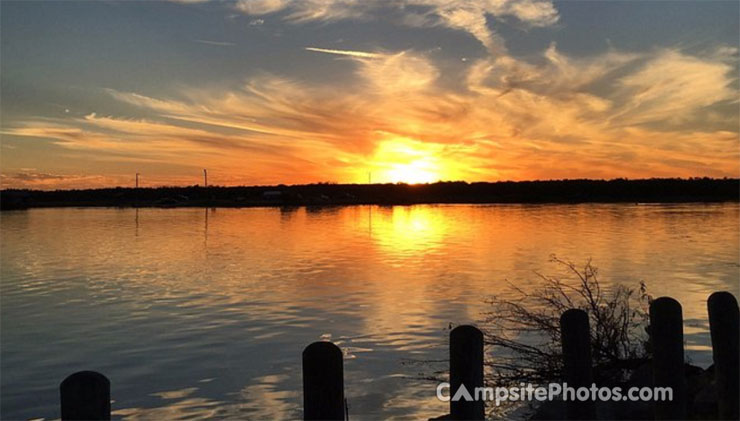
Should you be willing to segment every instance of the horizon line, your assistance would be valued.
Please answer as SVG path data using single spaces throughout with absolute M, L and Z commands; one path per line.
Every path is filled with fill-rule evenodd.
M 180 185 L 134 186 L 120 186 L 56 189 L 16 188 L 0 188 L 0 192 L 15 191 L 54 192 L 95 190 L 126 189 L 136 189 L 140 190 L 149 189 L 184 188 L 200 188 L 204 189 L 223 188 L 249 188 L 294 187 L 323 185 L 342 186 L 384 186 L 391 185 L 424 186 L 439 184 L 451 184 L 455 183 L 474 184 L 528 183 L 567 182 L 581 182 L 585 181 L 598 182 L 631 181 L 629 182 L 664 180 L 683 181 L 700 180 L 723 181 L 740 181 L 740 177 L 726 177 L 694 176 L 690 177 L 658 177 L 636 178 L 619 177 L 613 178 L 573 178 L 551 179 L 511 180 L 483 181 L 449 180 L 440 180 L 432 182 L 418 183 L 397 182 L 371 183 L 334 182 L 326 181 L 308 183 L 288 184 L 280 183 L 276 184 L 226 185 L 210 184 L 206 186 L 199 184 Z

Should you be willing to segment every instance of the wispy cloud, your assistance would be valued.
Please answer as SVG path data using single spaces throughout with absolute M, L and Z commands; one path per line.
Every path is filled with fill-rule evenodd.
M 61 174 L 32 171 L 22 171 L 17 173 L 5 174 L 7 173 L 0 174 L 0 185 L 3 189 L 10 188 L 58 189 L 67 188 L 75 188 L 108 187 L 114 185 L 119 185 L 124 181 L 124 177 L 80 174 Z
M 551 0 L 503 0 L 476 2 L 465 0 L 399 0 L 395 1 L 373 0 L 239 0 L 234 4 L 237 10 L 248 15 L 260 16 L 279 12 L 284 13 L 284 19 L 290 22 L 323 21 L 332 21 L 348 19 L 362 20 L 387 19 L 389 10 L 400 15 L 399 23 L 411 26 L 442 26 L 467 32 L 478 40 L 491 51 L 499 52 L 504 49 L 503 42 L 489 26 L 486 18 L 491 17 L 497 19 L 512 17 L 527 25 L 540 27 L 554 25 L 560 17 Z
M 691 118 L 694 110 L 700 109 L 722 101 L 739 99 L 731 77 L 733 64 L 721 59 L 711 59 L 687 55 L 675 49 L 667 49 L 656 53 L 654 58 L 646 63 L 637 71 L 619 79 L 619 92 L 624 99 L 624 106 L 620 111 L 620 118 L 629 120 L 633 124 L 655 121 L 665 121 L 678 122 Z M 727 58 L 732 57 L 729 50 Z

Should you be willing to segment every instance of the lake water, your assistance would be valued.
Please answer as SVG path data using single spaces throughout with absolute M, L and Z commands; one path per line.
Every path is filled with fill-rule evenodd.
M 529 290 L 539 285 L 533 271 L 556 273 L 559 269 L 548 261 L 551 254 L 580 263 L 591 257 L 604 282 L 635 286 L 644 279 L 652 296 L 671 295 L 683 304 L 688 353 L 694 362 L 705 366 L 711 361 L 705 300 L 713 290 L 739 292 L 739 204 L 683 205 L 549 205 L 451 206 L 212 209 L 42 209 L 2 213 L 1 322 L 2 419 L 58 418 L 58 384 L 67 374 L 84 369 L 98 370 L 111 378 L 114 416 L 128 418 L 173 419 L 206 417 L 264 419 L 301 417 L 301 349 L 319 339 L 332 339 L 344 349 L 346 394 L 351 418 L 421 418 L 445 414 L 447 406 L 435 399 L 435 384 L 415 378 L 432 370 L 413 361 L 446 358 L 448 325 L 480 321 L 486 296 L 506 290 L 507 280 Z

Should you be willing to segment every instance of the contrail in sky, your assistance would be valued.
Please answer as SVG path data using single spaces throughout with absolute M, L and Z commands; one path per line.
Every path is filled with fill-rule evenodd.
M 194 40 L 194 41 L 199 43 L 211 45 L 224 46 L 235 46 L 236 44 L 231 42 L 227 42 L 215 41 L 207 40 L 198 39 Z
M 305 50 L 324 53 L 331 54 L 349 56 L 363 58 L 378 58 L 383 56 L 382 54 L 359 51 L 345 50 L 328 49 L 313 47 L 305 47 Z

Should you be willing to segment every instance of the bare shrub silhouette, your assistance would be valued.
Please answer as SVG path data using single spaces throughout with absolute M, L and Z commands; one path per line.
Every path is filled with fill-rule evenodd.
M 512 284 L 510 293 L 514 298 L 495 296 L 487 300 L 490 307 L 481 326 L 487 346 L 491 348 L 493 357 L 486 363 L 486 384 L 500 386 L 517 386 L 523 383 L 541 384 L 560 380 L 563 367 L 559 318 L 564 311 L 573 308 L 585 310 L 590 318 L 590 335 L 595 381 L 602 384 L 622 381 L 629 372 L 647 361 L 650 355 L 647 333 L 649 296 L 644 282 L 640 282 L 638 289 L 617 285 L 606 288 L 599 283 L 597 267 L 593 266 L 590 259 L 580 268 L 573 263 L 560 259 L 553 255 L 550 260 L 563 268 L 569 277 L 550 276 L 536 273 L 544 285 L 530 293 Z

